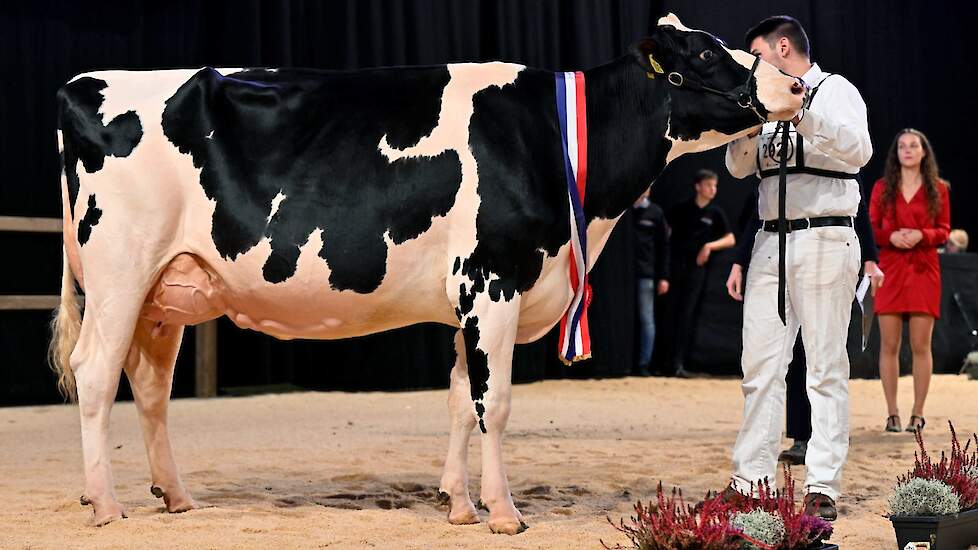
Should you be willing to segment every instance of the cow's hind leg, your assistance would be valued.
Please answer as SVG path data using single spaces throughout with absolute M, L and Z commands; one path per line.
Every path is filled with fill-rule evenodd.
M 111 409 L 116 395 L 122 370 L 132 339 L 141 300 L 132 295 L 132 304 L 126 304 L 126 295 L 117 296 L 115 300 L 101 300 L 102 293 L 95 290 L 93 282 L 89 277 L 86 307 L 78 342 L 71 354 L 70 363 L 77 388 L 86 483 L 81 502 L 93 506 L 95 525 L 100 526 L 125 516 L 123 509 L 116 499 L 108 449 L 109 423 Z
M 481 501 L 490 512 L 489 527 L 495 533 L 516 534 L 525 530 L 527 526 L 512 500 L 502 457 L 502 437 L 510 414 L 512 357 L 518 323 L 520 299 L 518 295 L 509 301 L 491 301 L 489 294 L 477 294 L 472 312 L 461 317 L 471 395 L 478 424 L 482 433 L 482 458 Z
M 467 460 L 468 445 L 472 431 L 476 425 L 467 369 L 463 333 L 460 329 L 455 336 L 456 361 L 450 375 L 449 408 L 451 423 L 448 453 L 440 486 L 440 498 L 449 504 L 448 521 L 453 524 L 471 524 L 479 522 L 478 514 L 471 500 L 468 489 Z
M 159 324 L 145 318 L 139 320 L 125 366 L 125 371 L 128 377 L 138 411 L 148 457 L 152 481 L 151 492 L 158 498 L 163 498 L 167 511 L 174 513 L 186 511 L 195 507 L 195 503 L 181 481 L 172 453 L 167 426 L 167 415 L 176 358 L 182 339 L 184 327 L 180 325 Z

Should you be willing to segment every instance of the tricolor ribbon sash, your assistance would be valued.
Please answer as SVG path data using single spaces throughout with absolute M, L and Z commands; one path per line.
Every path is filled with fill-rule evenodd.
M 591 348 L 587 312 L 591 297 L 587 271 L 587 237 L 583 208 L 586 186 L 587 164 L 587 126 L 584 73 L 580 72 L 555 73 L 557 111 L 561 132 L 569 200 L 571 228 L 571 258 L 569 264 L 569 281 L 574 295 L 568 310 L 561 319 L 560 327 L 559 350 L 561 360 L 568 365 L 591 357 Z

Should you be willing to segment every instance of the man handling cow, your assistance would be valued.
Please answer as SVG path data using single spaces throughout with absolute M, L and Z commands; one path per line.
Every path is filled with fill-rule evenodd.
M 808 361 L 807 390 L 811 402 L 813 432 L 806 455 L 805 510 L 833 521 L 837 515 L 835 503 L 841 492 L 841 477 L 849 442 L 848 399 L 849 364 L 845 346 L 851 307 L 859 270 L 860 246 L 852 227 L 861 196 L 856 174 L 872 155 L 865 104 L 856 88 L 842 76 L 825 73 L 810 61 L 808 37 L 798 21 L 785 15 L 765 19 L 745 35 L 750 51 L 789 75 L 801 78 L 810 89 L 808 100 L 789 124 L 785 155 L 781 154 L 781 125 L 765 124 L 760 133 L 729 143 L 725 162 L 731 174 L 740 179 L 757 172 L 761 178 L 758 209 L 764 224 L 757 237 L 746 282 L 743 328 L 743 391 L 745 398 L 743 423 L 733 450 L 733 476 L 724 498 L 737 499 L 756 491 L 758 480 L 775 478 L 786 393 L 785 377 L 797 333 L 801 329 Z M 786 238 L 784 267 L 779 269 L 779 169 L 783 158 L 787 168 L 782 216 Z M 877 285 L 881 274 L 874 266 L 869 272 Z M 783 312 L 778 297 L 784 291 Z

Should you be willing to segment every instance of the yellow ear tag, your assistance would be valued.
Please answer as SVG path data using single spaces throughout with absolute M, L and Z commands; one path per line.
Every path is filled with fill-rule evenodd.
M 648 57 L 650 64 L 655 72 L 663 75 L 664 71 L 660 64 L 653 58 L 652 54 L 649 54 Z

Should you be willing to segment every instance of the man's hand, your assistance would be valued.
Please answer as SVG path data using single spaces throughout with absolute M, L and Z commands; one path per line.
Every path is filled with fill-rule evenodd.
M 730 296 L 737 301 L 743 301 L 742 290 L 742 267 L 738 264 L 733 264 L 726 283 L 726 287 Z
M 711 253 L 711 249 L 708 243 L 702 247 L 697 256 L 696 261 L 697 265 L 702 267 L 708 262 Z
M 882 287 L 884 282 L 884 274 L 875 261 L 866 261 L 864 264 L 864 274 L 870 278 L 871 291 L 871 295 L 875 297 L 878 288 Z
M 801 120 L 804 116 L 804 109 L 800 109 L 796 114 L 791 120 L 792 124 L 797 127 Z
M 658 282 L 657 287 L 657 294 L 661 296 L 669 292 L 669 284 L 668 280 L 663 279 Z

